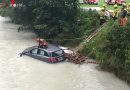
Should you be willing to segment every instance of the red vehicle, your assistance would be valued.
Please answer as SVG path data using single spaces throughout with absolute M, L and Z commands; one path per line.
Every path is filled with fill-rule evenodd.
M 41 39 L 39 38 L 35 40 L 39 43 L 40 48 L 41 47 L 43 47 L 47 48 L 48 47 L 48 43 L 45 39 Z
M 110 5 L 117 4 L 122 5 L 120 4 L 125 3 L 125 0 L 105 0 L 106 3 Z
M 85 0 L 85 3 L 90 4 L 96 4 L 97 5 L 99 1 L 100 0 Z

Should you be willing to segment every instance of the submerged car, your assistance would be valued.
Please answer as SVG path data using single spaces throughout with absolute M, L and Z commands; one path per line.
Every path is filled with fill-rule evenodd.
M 41 60 L 49 63 L 53 63 L 60 62 L 65 60 L 64 54 L 64 50 L 60 48 L 57 46 L 50 44 L 49 43 L 47 48 L 40 48 L 37 46 L 30 47 L 24 50 L 20 55 L 20 56 L 25 55 L 29 56 L 33 58 Z

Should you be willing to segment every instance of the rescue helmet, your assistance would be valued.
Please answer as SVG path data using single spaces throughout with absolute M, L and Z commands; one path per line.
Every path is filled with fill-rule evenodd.
M 126 7 L 126 3 L 122 3 L 123 7 Z
M 105 9 L 106 8 L 101 8 L 101 11 L 104 11 Z
M 117 8 L 118 7 L 116 3 L 114 6 L 114 8 Z
M 106 7 L 105 3 L 104 5 L 103 3 L 103 7 Z

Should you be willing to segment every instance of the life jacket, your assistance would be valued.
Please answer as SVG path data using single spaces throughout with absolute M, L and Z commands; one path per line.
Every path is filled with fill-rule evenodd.
M 47 41 L 41 41 L 40 44 L 40 46 L 48 46 L 48 45 Z
M 99 16 L 100 14 L 100 19 L 105 19 L 105 11 L 100 11 Z
M 48 42 L 46 40 L 42 39 L 38 39 L 40 38 L 36 39 L 40 46 L 48 46 Z

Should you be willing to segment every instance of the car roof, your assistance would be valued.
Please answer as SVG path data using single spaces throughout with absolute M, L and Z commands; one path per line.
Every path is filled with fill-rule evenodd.
M 47 52 L 54 52 L 59 50 L 63 50 L 57 46 L 52 44 L 48 44 L 48 47 L 46 48 L 39 48 L 46 51 Z M 31 48 L 38 48 L 38 46 L 34 46 Z
M 43 47 L 43 49 L 50 52 L 54 52 L 59 50 L 63 50 L 62 49 L 55 45 L 49 44 L 47 48 L 44 49 Z

